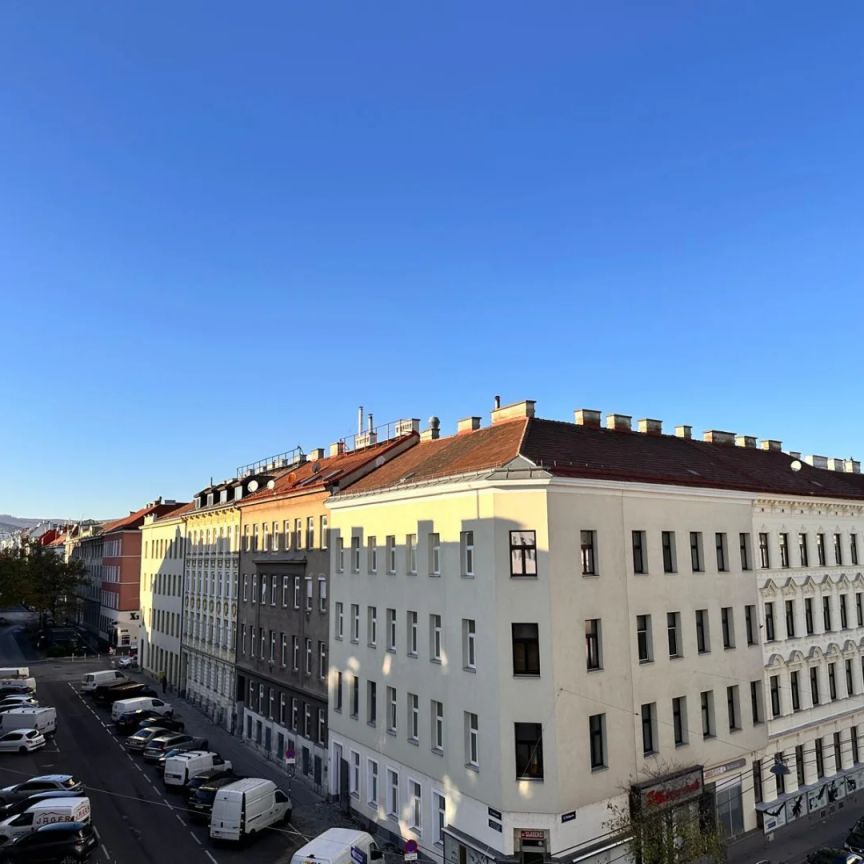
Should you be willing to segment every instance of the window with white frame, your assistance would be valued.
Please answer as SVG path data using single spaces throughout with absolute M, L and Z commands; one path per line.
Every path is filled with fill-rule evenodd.
M 271 576 L 271 595 L 270 600 L 271 606 L 276 606 L 278 597 L 278 580 L 275 574 Z
M 415 611 L 407 611 L 407 651 L 409 656 L 416 657 L 418 652 L 418 613 Z
M 312 673 L 312 666 L 313 644 L 311 638 L 305 638 L 305 674 L 310 677 Z
M 387 801 L 388 816 L 398 821 L 399 813 L 399 775 L 395 770 L 388 768 L 387 773 L 388 792 Z
M 307 517 L 306 540 L 307 548 L 312 550 L 315 546 L 315 517 L 309 516 L 311 517 Z
M 445 733 L 444 728 L 444 705 L 441 701 L 432 700 L 431 707 L 432 750 L 443 754 Z
M 337 547 L 336 566 L 337 572 L 341 573 L 344 572 L 344 542 L 341 537 L 337 539 Z
M 360 538 L 356 536 L 351 538 L 351 568 L 353 573 L 360 573 Z
M 287 664 L 287 637 L 284 631 L 281 635 L 281 666 L 284 668 Z
M 397 700 L 397 693 L 396 688 L 387 686 L 387 731 L 394 735 L 397 731 L 398 715 Z
M 369 536 L 367 543 L 368 544 L 367 553 L 368 571 L 373 574 L 378 572 L 378 555 L 377 540 L 375 536 Z
M 261 574 L 261 590 L 260 601 L 263 606 L 267 603 L 268 593 L 268 583 L 266 574 Z
M 407 693 L 407 727 L 408 739 L 413 743 L 419 742 L 419 698 L 417 694 Z
M 463 649 L 463 668 L 470 671 L 476 671 L 476 622 L 472 619 L 462 619 Z
M 282 577 L 282 608 L 287 607 L 288 603 L 289 579 L 287 575 Z
M 386 649 L 392 652 L 396 652 L 396 641 L 397 637 L 396 630 L 396 610 L 391 608 L 386 609 L 387 623 L 387 644 Z
M 367 767 L 367 789 L 368 803 L 372 806 L 377 807 L 379 794 L 378 790 L 379 768 L 377 761 L 368 758 Z
M 297 732 L 299 715 L 299 702 L 297 697 L 291 697 L 291 729 Z
M 327 586 L 326 577 L 320 575 L 318 579 L 319 597 L 319 611 L 322 613 L 326 613 L 327 609 Z
M 437 846 L 443 846 L 444 840 L 444 829 L 446 825 L 446 798 L 441 794 L 437 792 L 433 792 L 433 796 L 435 820 L 435 829 L 433 841 Z
M 440 535 L 437 533 L 429 533 L 429 561 L 428 563 L 430 576 L 440 576 L 441 571 L 440 566 Z
M 323 641 L 319 641 L 319 677 L 322 681 L 326 678 L 327 670 L 327 643 Z
M 437 614 L 430 614 L 430 660 L 437 662 L 441 662 L 442 646 L 442 622 L 441 615 Z
M 376 647 L 377 643 L 377 607 L 369 606 L 367 609 L 367 635 L 368 645 L 371 647 Z
M 388 574 L 395 574 L 396 570 L 396 539 L 394 535 L 388 535 L 386 538 L 386 570 Z
M 406 547 L 407 569 L 409 574 L 417 574 L 417 539 L 416 534 L 408 534 L 406 537 Z
M 248 583 L 249 579 L 248 574 L 243 574 L 243 589 L 242 598 L 245 603 L 248 599 Z
M 359 604 L 351 604 L 351 641 L 355 643 L 359 643 L 360 627 L 360 621 Z
M 465 753 L 466 765 L 475 769 L 479 768 L 479 719 L 477 713 L 465 712 Z
M 327 714 L 326 709 L 317 708 L 318 718 L 318 741 L 320 744 L 324 744 L 326 740 L 326 724 Z
M 354 797 L 359 797 L 360 781 L 360 753 L 351 749 L 350 754 L 351 755 L 349 776 L 350 780 L 350 794 Z
M 416 781 L 410 780 L 411 800 L 411 829 L 417 833 L 422 830 L 422 793 L 421 784 Z
M 325 550 L 329 548 L 328 516 L 325 514 L 320 517 L 320 539 L 321 549 Z
M 344 611 L 343 602 L 337 601 L 335 605 L 335 609 L 336 613 L 335 618 L 335 638 L 342 640 L 344 633 Z
M 301 581 L 301 577 L 295 575 L 294 579 L 293 602 L 293 607 L 295 610 L 300 608 L 300 599 Z
M 251 591 L 251 601 L 254 605 L 257 601 L 257 574 L 252 574 Z
M 307 613 L 312 611 L 313 605 L 313 580 L 311 576 L 307 576 L 305 579 L 306 587 L 306 593 L 305 610 Z
M 299 639 L 296 635 L 292 635 L 292 669 L 295 671 L 299 670 Z
M 462 575 L 466 577 L 474 577 L 474 531 L 462 531 L 460 537 L 460 554 Z

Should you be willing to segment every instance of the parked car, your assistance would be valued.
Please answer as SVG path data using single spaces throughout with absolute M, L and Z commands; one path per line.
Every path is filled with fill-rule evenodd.
M 142 711 L 140 716 L 137 716 L 138 712 L 135 714 L 136 728 L 142 728 L 153 725 L 162 725 L 166 730 L 182 732 L 185 728 L 185 723 L 181 716 L 175 714 L 169 717 L 165 715 L 160 715 L 153 712 L 146 711 Z
M 219 753 L 213 751 L 195 750 L 189 750 L 166 757 L 164 768 L 163 780 L 167 789 L 180 792 L 184 791 L 189 781 L 198 775 L 216 768 L 232 769 L 232 763 L 223 759 Z
M 54 798 L 70 798 L 81 797 L 81 791 L 56 790 L 50 790 L 32 794 L 4 805 L 0 804 L 0 819 L 4 819 L 8 817 L 25 811 L 33 804 L 39 801 Z
M 333 864 L 353 864 L 355 860 L 371 861 L 382 860 L 382 853 L 374 839 L 369 833 L 356 829 L 330 828 L 311 840 L 294 853 L 290 864 L 301 864 L 312 859 Z M 356 851 L 360 853 L 355 859 Z
M 18 695 L 8 696 L 0 701 L 0 713 L 20 707 L 39 707 L 38 699 L 31 695 Z
M 138 710 L 148 710 L 157 714 L 169 716 L 173 715 L 173 706 L 158 698 L 138 696 L 133 698 L 126 698 L 114 701 L 111 710 L 111 720 L 116 723 L 120 718 L 128 714 L 132 714 Z
M 5 841 L 30 833 L 45 825 L 60 822 L 89 822 L 91 811 L 90 799 L 86 797 L 76 797 L 69 799 L 45 799 L 33 803 L 24 811 L 7 817 L 0 822 L 0 837 Z
M 212 839 L 240 842 L 246 837 L 257 833 L 276 823 L 290 820 L 292 812 L 292 802 L 286 793 L 276 787 L 274 781 L 258 778 L 246 778 L 227 785 L 217 791 L 211 812 L 209 834 Z
M 17 784 L 0 788 L 0 800 L 8 803 L 27 797 L 35 793 L 53 790 L 83 792 L 85 787 L 83 783 L 72 775 L 64 774 L 49 774 L 36 776 Z
M 845 848 L 859 855 L 864 855 L 864 830 L 855 827 L 849 834 L 845 841 Z
M 23 836 L 3 847 L 0 853 L 0 860 L 19 864 L 64 864 L 71 861 L 80 862 L 86 861 L 92 851 L 98 847 L 100 841 L 99 834 L 90 822 L 61 822 L 44 826 Z
M 105 705 L 112 705 L 118 701 L 127 700 L 138 697 L 154 697 L 158 695 L 154 689 L 136 682 L 127 681 L 118 683 L 113 686 L 105 685 L 99 685 L 92 693 L 95 702 Z
M 824 847 L 808 854 L 806 858 L 807 864 L 860 864 L 864 859 L 860 856 L 845 849 L 828 847 Z
M 192 741 L 192 736 L 183 733 L 167 732 L 150 740 L 144 750 L 144 760 L 150 762 L 157 762 L 162 755 L 174 748 Z
M 56 708 L 50 707 L 19 706 L 12 710 L 0 713 L 0 733 L 18 729 L 33 729 L 47 736 L 53 735 L 56 731 Z
M 152 739 L 169 733 L 171 731 L 163 727 L 152 726 L 141 729 L 126 738 L 124 743 L 126 748 L 130 750 L 139 752 L 143 751 Z
M 0 667 L 0 679 L 25 679 L 31 677 L 29 667 Z
M 236 776 L 231 772 L 220 774 L 216 771 L 206 772 L 215 776 L 209 778 L 203 775 L 193 778 L 188 785 L 187 804 L 189 818 L 198 821 L 209 821 L 211 811 L 217 792 L 222 788 L 242 778 Z
M 161 753 L 156 760 L 156 767 L 159 769 L 160 773 L 164 772 L 164 768 L 167 758 L 192 750 L 206 750 L 209 746 L 207 739 L 199 737 L 194 737 L 189 741 L 183 742 Z
M 45 746 L 46 742 L 45 738 L 41 733 L 34 729 L 17 729 L 0 735 L 0 752 L 14 752 L 23 753 L 32 751 Z
M 137 656 L 133 655 L 129 655 L 118 658 L 116 662 L 117 667 L 121 669 L 136 669 L 139 667 Z
M 87 673 L 82 677 L 81 684 L 82 691 L 87 692 L 95 691 L 99 686 L 115 686 L 130 681 L 127 677 L 119 671 L 113 670 L 98 670 L 96 671 Z

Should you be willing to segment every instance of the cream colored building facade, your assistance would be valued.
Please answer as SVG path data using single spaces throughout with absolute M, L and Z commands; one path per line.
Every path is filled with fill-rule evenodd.
M 205 490 L 197 495 L 193 507 L 184 517 L 187 541 L 184 578 L 181 677 L 187 697 L 202 708 L 215 722 L 230 730 L 236 726 L 236 704 L 235 700 L 237 596 L 240 541 L 240 511 L 234 504 L 234 487 L 223 484 Z
M 164 671 L 168 683 L 173 687 L 179 687 L 181 682 L 181 641 L 183 606 L 183 590 L 186 542 L 184 509 L 163 518 L 147 516 L 141 529 L 142 541 L 140 596 L 142 626 L 139 645 L 139 662 L 143 670 L 158 678 Z

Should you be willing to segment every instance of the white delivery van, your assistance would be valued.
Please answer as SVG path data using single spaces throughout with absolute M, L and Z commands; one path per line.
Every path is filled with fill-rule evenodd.
M 134 697 L 127 699 L 119 700 L 113 703 L 111 713 L 111 718 L 114 723 L 123 716 L 139 710 L 150 711 L 166 716 L 172 716 L 174 712 L 172 706 L 160 699 L 151 697 Z
M 166 786 L 179 791 L 183 789 L 190 779 L 214 768 L 229 770 L 233 767 L 231 762 L 223 759 L 220 754 L 212 751 L 196 750 L 191 750 L 166 758 L 163 779 Z
M 367 864 L 382 858 L 382 853 L 370 833 L 354 829 L 338 828 L 330 828 L 310 841 L 294 853 L 290 864 Z
M 278 789 L 273 781 L 257 778 L 246 778 L 227 785 L 217 791 L 211 813 L 209 834 L 212 839 L 239 841 L 272 825 L 289 819 L 292 811 L 291 800 L 282 790 Z
M 117 683 L 128 681 L 127 677 L 123 673 L 116 670 L 102 670 L 85 674 L 82 678 L 81 682 L 82 690 L 88 692 L 95 690 L 98 686 L 103 685 L 110 686 Z
M 61 822 L 89 822 L 91 813 L 90 800 L 85 796 L 75 798 L 63 798 L 47 799 L 36 802 L 23 812 L 0 822 L 0 837 L 11 839 L 31 832 L 45 825 Z
M 0 667 L 0 679 L 9 679 L 26 678 L 30 677 L 29 667 Z
M 32 677 L 12 677 L 8 678 L 0 678 L 0 690 L 18 692 L 22 692 L 28 689 L 35 692 L 36 688 L 36 680 Z
M 6 732 L 18 729 L 30 728 L 35 729 L 47 737 L 56 733 L 56 709 L 52 707 L 34 707 L 24 706 L 0 713 L 0 732 Z

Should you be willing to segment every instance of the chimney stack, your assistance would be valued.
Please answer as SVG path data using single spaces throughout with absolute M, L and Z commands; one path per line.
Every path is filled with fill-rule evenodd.
M 717 430 L 706 430 L 703 434 L 703 440 L 709 443 L 725 445 L 734 445 L 736 436 L 734 432 L 728 432 Z
M 493 410 L 497 410 L 501 408 L 501 398 L 499 394 L 494 397 Z
M 324 452 L 325 452 L 323 448 L 313 448 L 308 455 L 309 455 L 309 459 L 317 461 L 324 458 Z
M 816 455 L 806 455 L 803 461 L 815 468 L 824 469 L 828 469 L 828 461 L 827 457 Z
M 675 428 L 675 437 L 690 440 L 692 437 L 692 426 L 686 425 L 677 425 Z
M 576 425 L 592 428 L 600 428 L 601 424 L 601 413 L 599 410 L 587 409 L 575 409 L 574 416 Z
M 482 418 L 475 416 L 465 418 L 461 419 L 457 422 L 457 434 L 469 433 L 480 428 Z
M 735 445 L 739 447 L 748 448 L 756 448 L 756 437 L 743 435 L 739 435 L 735 437 Z
M 782 442 L 775 439 L 763 439 L 760 444 L 760 448 L 765 451 L 778 452 L 782 452 Z
M 611 430 L 618 431 L 627 432 L 631 431 L 631 415 L 617 414 L 613 413 L 606 416 L 606 427 Z
M 364 417 L 364 410 L 362 405 L 358 407 L 358 417 L 357 434 L 360 435 L 363 433 Z
M 535 412 L 534 406 L 536 404 L 534 400 L 525 400 L 505 406 L 496 408 L 491 412 L 491 421 L 493 425 L 506 421 L 525 417 L 532 418 Z
M 345 450 L 345 445 L 343 441 L 339 441 L 331 444 L 329 448 L 329 456 L 333 457 L 338 456 L 343 454 Z
M 641 433 L 645 434 L 658 436 L 662 434 L 662 420 L 646 418 L 638 419 L 638 428 Z
M 439 418 L 435 416 L 431 416 L 429 419 L 429 428 L 421 433 L 420 437 L 421 441 L 437 440 L 440 436 L 440 422 Z

